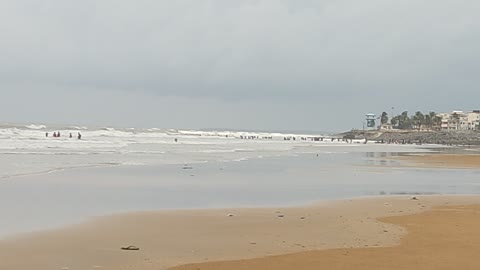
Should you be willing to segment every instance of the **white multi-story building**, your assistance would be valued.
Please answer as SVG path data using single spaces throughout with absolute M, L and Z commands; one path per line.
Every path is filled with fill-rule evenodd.
M 466 113 L 464 117 L 462 119 L 461 117 L 460 128 L 462 130 L 476 130 L 480 124 L 480 111 L 475 111 L 467 113 Z
M 476 130 L 480 124 L 480 110 L 476 110 L 474 111 L 466 113 L 462 111 L 454 111 L 450 113 L 440 113 L 436 115 L 442 117 L 441 130 L 447 131 L 464 130 Z

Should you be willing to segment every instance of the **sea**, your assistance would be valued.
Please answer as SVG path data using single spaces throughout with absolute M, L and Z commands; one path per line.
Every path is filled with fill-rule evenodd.
M 453 149 L 432 145 L 404 145 L 365 143 L 361 140 L 350 142 L 336 140 L 330 134 L 297 134 L 293 133 L 211 130 L 189 130 L 150 128 L 129 128 L 62 126 L 35 124 L 0 124 L 0 230 L 0 238 L 23 233 L 54 228 L 83 222 L 93 217 L 128 212 L 170 209 L 232 208 L 243 207 L 274 207 L 300 205 L 321 201 L 373 196 L 427 194 L 480 194 L 480 169 L 436 169 L 405 165 L 397 156 L 422 154 Z M 53 132 L 60 132 L 61 138 L 52 137 Z M 83 136 L 77 140 L 78 132 Z

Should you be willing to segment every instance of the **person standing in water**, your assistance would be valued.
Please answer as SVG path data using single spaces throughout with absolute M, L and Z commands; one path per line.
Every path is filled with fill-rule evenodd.
M 82 136 L 80 132 L 78 132 L 78 135 L 77 137 L 80 141 L 82 137 Z
M 73 138 L 72 133 L 70 133 L 69 136 L 69 138 Z

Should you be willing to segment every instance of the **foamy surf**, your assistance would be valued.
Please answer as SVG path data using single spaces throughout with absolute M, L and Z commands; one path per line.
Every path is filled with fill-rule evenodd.
M 329 152 L 334 153 L 347 152 L 341 148 L 349 147 L 349 151 L 360 146 L 331 140 L 327 136 L 320 134 L 298 134 L 271 132 L 225 131 L 214 130 L 210 131 L 151 128 L 147 129 L 102 127 L 60 126 L 33 124 L 26 125 L 6 124 L 0 124 L 0 177 L 10 177 L 54 170 L 86 166 L 109 166 L 113 164 L 134 166 L 139 165 L 182 164 L 190 164 L 214 161 L 220 162 L 237 161 L 282 156 L 295 156 L 302 154 Z M 53 132 L 60 132 L 61 138 L 52 137 Z M 315 136 L 325 138 L 323 141 L 314 141 Z M 79 132 L 83 135 L 81 140 L 76 138 Z M 329 147 L 327 152 L 323 147 Z

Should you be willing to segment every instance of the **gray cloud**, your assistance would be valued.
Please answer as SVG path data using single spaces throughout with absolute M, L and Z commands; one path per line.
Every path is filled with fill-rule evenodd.
M 478 71 L 480 56 L 477 51 L 480 46 L 480 2 L 464 0 L 423 1 L 399 0 L 325 0 L 321 1 L 263 0 L 227 1 L 223 0 L 131 1 L 108 0 L 62 1 L 5 0 L 0 3 L 0 89 L 2 96 L 0 113 L 10 117 L 4 121 L 76 121 L 95 122 L 81 118 L 92 113 L 99 124 L 216 127 L 336 130 L 358 126 L 364 112 L 388 110 L 393 106 L 400 110 L 474 108 L 480 98 Z M 46 112 L 34 115 L 33 111 L 42 111 L 52 107 L 61 107 L 73 114 L 68 117 Z M 27 110 L 11 115 L 11 110 L 24 106 L 26 97 L 38 97 Z M 99 96 L 105 97 L 104 103 L 86 107 Z M 163 117 L 169 111 L 176 111 L 175 119 Z M 78 98 L 86 104 L 78 105 Z

